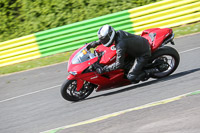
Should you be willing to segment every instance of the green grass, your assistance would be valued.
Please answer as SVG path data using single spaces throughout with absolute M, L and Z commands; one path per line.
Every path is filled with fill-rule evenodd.
M 175 34 L 175 37 L 177 37 L 189 34 L 200 32 L 200 22 L 199 22 L 197 23 L 196 23 L 185 25 L 178 27 L 172 28 Z
M 69 51 L 71 52 L 67 52 L 54 55 L 42 58 L 29 61 L 21 63 L 8 66 L 2 67 L 0 67 L 0 75 L 16 72 L 22 71 L 34 68 L 50 65 L 52 64 L 64 62 L 68 60 L 70 56 L 74 51 Z M 175 34 L 175 37 L 177 37 L 181 36 L 198 32 L 200 32 L 200 22 L 197 23 L 185 25 L 178 27 L 172 28 Z

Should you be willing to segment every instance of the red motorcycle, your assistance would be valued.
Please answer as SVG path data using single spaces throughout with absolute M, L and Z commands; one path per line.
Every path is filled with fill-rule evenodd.
M 89 96 L 94 90 L 99 91 L 119 87 L 131 84 L 131 83 L 126 77 L 130 68 L 131 68 L 134 62 L 134 59 L 126 56 L 124 68 L 101 74 L 97 74 L 96 70 L 99 66 L 108 65 L 114 63 L 116 59 L 116 50 L 115 45 L 109 46 L 111 47 L 107 47 L 100 45 L 92 52 L 86 48 L 88 44 L 87 44 L 75 51 L 70 58 L 68 62 L 68 71 L 70 75 L 68 76 L 66 81 L 63 84 L 61 88 L 61 93 L 63 98 L 69 101 L 77 101 L 82 100 Z M 174 45 L 174 34 L 171 28 L 162 28 L 164 29 L 157 28 L 151 28 L 153 29 L 144 30 L 141 36 L 148 40 L 151 47 L 152 53 L 151 59 L 150 59 L 148 64 L 143 69 L 159 68 L 159 72 L 155 72 L 151 77 L 157 79 L 165 77 L 169 75 L 175 71 L 179 64 L 180 58 L 178 52 L 174 48 L 164 45 L 170 42 L 170 43 Z

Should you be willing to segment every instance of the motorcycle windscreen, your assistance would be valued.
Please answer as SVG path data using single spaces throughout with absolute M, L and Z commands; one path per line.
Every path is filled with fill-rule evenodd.
M 81 50 L 76 54 L 72 60 L 72 64 L 79 64 L 89 60 L 95 57 L 94 54 L 93 54 L 90 52 L 84 49 L 82 50 Z

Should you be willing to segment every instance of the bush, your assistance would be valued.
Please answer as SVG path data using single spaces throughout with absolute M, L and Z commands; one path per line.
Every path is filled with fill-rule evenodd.
M 0 16 L 1 20 L 0 25 L 0 42 L 8 40 L 26 35 L 32 34 L 36 32 L 41 31 L 76 22 L 108 14 L 136 7 L 155 2 L 161 0 L 101 0 L 45 0 L 0 0 L 0 12 L 1 12 Z

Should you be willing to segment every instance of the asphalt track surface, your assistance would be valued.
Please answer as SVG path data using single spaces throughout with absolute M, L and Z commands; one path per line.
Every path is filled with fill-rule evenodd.
M 126 132 L 141 133 L 200 133 L 200 95 L 198 94 L 188 96 L 188 93 L 200 90 L 200 34 L 196 34 L 175 39 L 175 47 L 180 53 L 181 62 L 178 68 L 171 76 L 158 80 L 151 80 L 142 83 L 100 92 L 94 92 L 84 101 L 74 103 L 66 101 L 60 96 L 60 87 L 68 75 L 67 72 L 67 63 L 63 63 L 38 69 L 12 74 L 0 77 L 0 133 L 37 133 L 45 131 L 60 133 L 92 133 L 96 132 L 101 133 L 122 133 Z M 181 96 L 185 93 L 184 97 Z

